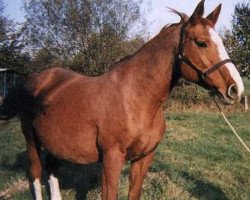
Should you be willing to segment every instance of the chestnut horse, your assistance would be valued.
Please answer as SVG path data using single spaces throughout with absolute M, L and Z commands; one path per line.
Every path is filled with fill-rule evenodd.
M 2 116 L 8 119 L 18 114 L 21 119 L 23 132 L 27 145 L 27 150 L 30 161 L 30 171 L 36 199 L 41 200 L 41 178 L 42 166 L 40 158 L 41 146 L 56 157 L 80 164 L 88 164 L 98 162 L 103 162 L 102 183 L 102 200 L 117 200 L 117 188 L 122 167 L 126 161 L 131 161 L 130 173 L 129 177 L 130 183 L 128 198 L 132 200 L 139 200 L 143 180 L 154 156 L 154 151 L 161 140 L 165 130 L 165 124 L 162 104 L 167 98 L 172 89 L 181 76 L 206 88 L 218 91 L 227 103 L 235 103 L 239 100 L 244 89 L 240 75 L 226 53 L 221 39 L 214 29 L 221 9 L 221 4 L 207 17 L 203 18 L 204 8 L 204 0 L 197 5 L 191 17 L 173 10 L 177 14 L 181 16 L 181 21 L 163 28 L 160 33 L 148 42 L 132 56 L 122 60 L 109 71 L 98 77 L 86 77 L 71 71 L 59 68 L 53 68 L 31 76 L 25 83 L 7 96 L 2 105 Z M 58 181 L 55 175 L 52 161 L 49 166 L 49 181 L 51 193 L 51 199 L 61 199 Z

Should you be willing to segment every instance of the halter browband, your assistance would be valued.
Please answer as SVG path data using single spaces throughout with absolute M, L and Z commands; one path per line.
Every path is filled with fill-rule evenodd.
M 184 53 L 184 35 L 187 24 L 185 21 L 181 28 L 180 37 L 179 47 L 179 51 L 178 55 L 179 59 L 180 62 L 184 62 L 185 63 L 194 70 L 195 70 L 198 75 L 198 76 L 201 81 L 205 81 L 207 79 L 208 75 L 212 73 L 218 69 L 223 65 L 230 62 L 230 63 L 234 62 L 230 59 L 227 59 L 223 60 L 209 68 L 204 72 L 202 71 L 192 63 Z

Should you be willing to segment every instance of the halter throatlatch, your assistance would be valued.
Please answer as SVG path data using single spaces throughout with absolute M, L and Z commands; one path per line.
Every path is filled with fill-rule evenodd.
M 180 62 L 184 62 L 185 63 L 194 70 L 198 74 L 199 80 L 203 82 L 207 79 L 208 75 L 219 69 L 221 66 L 227 63 L 231 63 L 234 62 L 230 59 L 227 59 L 223 60 L 218 63 L 215 64 L 209 68 L 205 71 L 201 71 L 198 67 L 196 67 L 184 53 L 184 35 L 187 24 L 185 21 L 181 28 L 180 33 L 179 51 L 178 55 L 179 59 Z

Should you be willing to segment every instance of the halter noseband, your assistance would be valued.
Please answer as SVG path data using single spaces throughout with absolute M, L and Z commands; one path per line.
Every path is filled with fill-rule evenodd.
M 226 59 L 221 61 L 209 68 L 205 71 L 204 72 L 202 71 L 192 63 L 189 59 L 184 53 L 184 35 L 187 24 L 185 21 L 181 28 L 180 37 L 179 47 L 179 51 L 178 55 L 180 63 L 183 62 L 185 63 L 194 70 L 195 70 L 198 75 L 200 81 L 204 82 L 207 79 L 208 75 L 212 73 L 217 70 L 223 65 L 230 62 L 230 63 L 234 62 L 230 59 Z

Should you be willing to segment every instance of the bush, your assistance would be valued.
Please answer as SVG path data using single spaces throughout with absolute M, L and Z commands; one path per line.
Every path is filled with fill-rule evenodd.
M 196 110 L 218 110 L 218 109 L 213 99 L 214 98 L 209 95 L 209 91 L 193 83 L 187 81 L 183 79 L 182 78 L 174 88 L 169 97 L 168 101 L 165 103 L 164 108 L 168 110 L 191 110 L 189 109 Z M 241 105 L 240 103 L 232 105 L 225 105 L 224 101 L 221 99 L 218 103 L 223 110 L 230 111 L 240 111 L 244 110 L 243 101 Z M 247 93 L 249 91 L 246 91 L 246 95 Z

